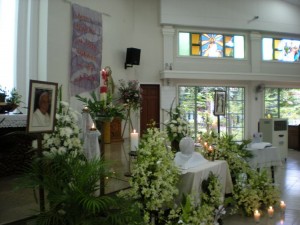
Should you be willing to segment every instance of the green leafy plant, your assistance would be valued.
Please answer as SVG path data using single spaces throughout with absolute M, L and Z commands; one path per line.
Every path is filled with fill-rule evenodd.
M 219 137 L 213 133 L 206 133 L 201 136 L 201 143 L 207 142 L 210 145 L 214 145 L 215 159 L 226 160 L 229 166 L 231 176 L 233 180 L 233 197 L 231 201 L 233 205 L 232 212 L 233 213 L 240 209 L 248 216 L 252 215 L 253 211 L 257 209 L 272 205 L 279 204 L 280 194 L 279 188 L 275 186 L 267 175 L 266 171 L 259 172 L 248 165 L 247 158 L 254 157 L 250 152 L 246 150 L 246 147 L 252 140 L 243 140 L 241 144 L 235 143 L 233 135 L 223 135 Z M 208 152 L 202 150 L 201 153 L 206 157 L 208 157 Z
M 56 126 L 53 133 L 44 135 L 43 144 L 42 155 L 37 155 L 32 162 L 19 182 L 19 186 L 35 189 L 41 187 L 45 190 L 46 196 L 46 205 L 45 210 L 39 213 L 36 220 L 36 224 L 41 225 L 82 225 L 86 224 L 90 225 L 97 224 L 118 225 L 129 224 L 133 217 L 132 211 L 127 210 L 126 202 L 122 201 L 115 197 L 103 195 L 99 196 L 100 185 L 99 180 L 110 175 L 109 171 L 108 164 L 98 157 L 92 160 L 87 160 L 83 153 L 82 145 L 79 136 L 79 129 L 77 125 L 77 114 L 64 102 L 60 102 L 59 110 L 56 116 L 57 120 Z
M 22 103 L 21 97 L 22 99 L 22 95 L 20 95 L 16 89 L 17 88 L 13 88 L 9 93 L 6 98 L 6 102 L 10 104 L 19 105 L 20 105 L 21 101 Z
M 181 206 L 176 209 L 171 210 L 167 224 L 169 225 L 174 224 L 192 225 L 197 224 L 213 225 L 218 224 L 221 218 L 226 212 L 222 200 L 221 185 L 219 180 L 217 176 L 210 172 L 207 179 L 203 180 L 202 185 L 202 192 L 199 197 L 192 193 L 185 196 L 182 201 Z
M 94 90 L 90 95 L 92 97 L 90 98 L 83 97 L 79 95 L 76 95 L 77 99 L 82 102 L 89 108 L 92 118 L 96 120 L 99 117 L 104 117 L 113 118 L 115 117 L 124 118 L 124 110 L 123 106 L 112 100 L 111 96 L 109 95 L 106 101 L 100 100 L 98 100 L 98 98 L 95 92 Z
M 140 209 L 141 214 L 143 217 L 146 224 L 150 221 L 152 215 L 155 214 L 159 219 L 164 213 L 164 208 L 172 208 L 174 204 L 174 200 L 178 193 L 177 183 L 179 178 L 179 171 L 173 162 L 174 154 L 166 148 L 165 143 L 167 139 L 167 134 L 155 127 L 151 127 L 147 129 L 147 133 L 144 134 L 138 149 L 138 155 L 137 160 L 132 170 L 132 178 L 130 179 L 131 189 L 121 192 L 119 195 L 127 199 L 131 199 L 136 201 Z

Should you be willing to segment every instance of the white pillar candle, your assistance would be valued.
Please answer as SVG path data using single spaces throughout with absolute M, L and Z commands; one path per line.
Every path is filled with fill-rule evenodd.
M 138 134 L 135 129 L 134 129 L 132 133 L 130 135 L 130 140 L 131 146 L 130 150 L 132 151 L 136 151 L 138 147 Z
M 97 130 L 94 123 L 92 123 L 92 125 L 90 129 L 90 131 L 96 131 Z
M 280 203 L 280 207 L 282 211 L 285 211 L 286 205 L 284 202 L 285 201 L 281 201 Z
M 254 219 L 256 223 L 257 221 L 257 224 L 260 220 L 260 214 L 258 210 L 255 210 L 254 215 Z
M 268 214 L 270 218 L 272 218 L 274 213 L 274 210 L 272 206 L 271 205 L 268 209 Z

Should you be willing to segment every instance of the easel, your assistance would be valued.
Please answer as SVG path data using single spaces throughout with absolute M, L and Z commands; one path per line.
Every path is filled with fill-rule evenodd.
M 131 118 L 131 108 L 130 106 L 127 110 L 127 115 L 126 115 L 124 127 L 122 133 L 122 138 L 123 138 L 126 126 L 127 126 L 127 122 L 129 125 L 129 134 L 130 132 L 133 128 L 133 126 Z
M 39 187 L 39 199 L 40 211 L 43 212 L 45 211 L 45 199 L 44 188 L 41 184 Z M 36 134 L 37 140 L 37 157 L 40 158 L 42 157 L 42 133 L 38 133 L 40 134 Z M 43 180 L 43 168 L 41 162 L 39 166 L 40 171 L 40 175 L 41 174 L 39 178 L 42 180 Z

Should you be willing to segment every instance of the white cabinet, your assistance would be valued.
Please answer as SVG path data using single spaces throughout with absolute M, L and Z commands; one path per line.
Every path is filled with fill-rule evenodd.
M 286 160 L 287 159 L 288 145 L 288 121 L 287 119 L 277 118 L 273 118 L 269 119 L 260 119 L 259 124 L 259 132 L 263 133 L 263 142 L 268 142 L 275 146 L 279 148 L 281 152 L 281 156 L 282 160 Z

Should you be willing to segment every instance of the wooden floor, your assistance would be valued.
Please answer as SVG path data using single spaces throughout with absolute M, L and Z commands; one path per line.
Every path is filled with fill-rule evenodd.
M 273 219 L 266 216 L 262 217 L 259 224 L 264 225 L 273 225 L 277 224 L 294 225 L 300 225 L 300 151 L 290 150 L 289 149 L 287 162 L 281 167 L 276 169 L 275 177 L 275 181 L 282 191 L 282 198 L 286 203 L 287 206 L 285 214 L 281 214 L 276 208 Z M 38 209 L 38 205 L 35 201 L 32 190 L 21 191 L 13 191 L 14 185 L 13 181 L 15 177 L 12 176 L 0 179 L 0 225 L 34 215 Z M 110 193 L 129 187 L 128 178 L 123 174 L 130 171 L 128 163 L 130 161 L 129 156 L 129 143 L 125 139 L 125 142 L 118 142 L 105 145 L 105 159 L 111 162 L 111 171 L 115 172 L 117 179 L 106 179 L 105 193 Z M 241 215 L 234 215 L 232 216 L 226 216 L 224 219 L 224 225 L 240 225 L 255 224 L 253 217 L 245 217 Z

